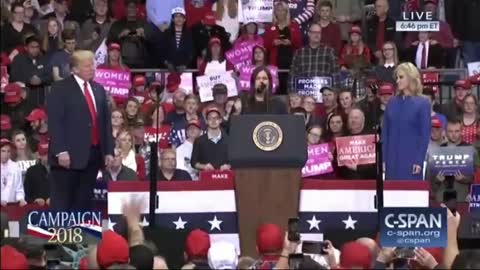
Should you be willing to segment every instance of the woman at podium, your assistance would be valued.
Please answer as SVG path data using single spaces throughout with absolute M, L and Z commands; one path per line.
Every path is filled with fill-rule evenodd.
M 243 114 L 287 114 L 287 108 L 285 103 L 278 99 L 274 97 L 269 97 L 272 92 L 273 86 L 272 75 L 266 66 L 261 66 L 254 69 L 252 73 L 251 80 L 251 87 L 250 92 L 246 95 L 242 97 L 243 109 L 244 107 Z
M 382 133 L 383 149 L 383 154 L 385 165 L 385 180 L 422 180 L 422 168 L 430 138 L 431 118 L 430 104 L 427 98 L 422 96 L 422 86 L 420 74 L 417 68 L 412 63 L 403 63 L 396 68 L 395 73 L 398 91 L 397 95 L 390 100 L 385 109 Z

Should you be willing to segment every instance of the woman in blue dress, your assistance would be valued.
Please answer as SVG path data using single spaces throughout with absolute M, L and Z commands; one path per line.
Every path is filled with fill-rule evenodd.
M 385 180 L 423 180 L 422 170 L 430 138 L 431 118 L 430 105 L 428 99 L 422 95 L 422 85 L 419 71 L 412 63 L 402 63 L 396 69 L 394 73 L 397 85 L 397 95 L 390 100 L 386 107 L 384 118 L 382 133 L 383 149 L 383 159 L 385 163 Z

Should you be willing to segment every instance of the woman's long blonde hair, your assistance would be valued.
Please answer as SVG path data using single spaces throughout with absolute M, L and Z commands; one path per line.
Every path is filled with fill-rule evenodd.
M 218 0 L 217 3 L 216 10 L 215 15 L 216 13 L 216 19 L 220 21 L 221 20 L 222 20 L 225 10 L 225 1 L 228 1 L 227 6 L 228 12 L 228 16 L 231 18 L 236 18 L 238 14 L 238 1 L 236 0 Z
M 57 44 L 55 44 L 57 48 L 56 49 L 58 50 L 63 49 L 64 45 L 63 39 L 62 36 L 61 25 L 59 21 L 54 17 L 49 17 L 46 23 L 46 30 L 42 38 L 42 50 L 45 52 L 47 52 L 49 48 L 49 36 L 48 27 L 50 23 L 50 22 L 54 21 L 53 22 L 57 23 L 58 30 L 57 35 Z
M 275 15 L 275 10 L 277 6 L 281 6 L 282 8 L 286 9 L 287 14 L 286 17 L 286 21 L 287 27 L 290 23 L 290 11 L 289 7 L 287 3 L 283 1 L 280 1 L 276 3 L 275 2 L 274 7 L 272 11 L 273 13 L 272 20 L 273 24 L 277 24 L 278 20 L 276 16 Z
M 394 72 L 395 79 L 398 75 L 398 72 L 402 72 L 408 77 L 410 82 L 409 84 L 409 88 L 413 96 L 418 96 L 422 95 L 423 89 L 423 87 L 420 73 L 416 66 L 413 64 L 409 62 L 404 62 L 406 63 L 402 63 L 396 67 L 396 68 Z M 399 91 L 398 89 L 397 94 L 398 95 L 402 94 L 400 90 Z

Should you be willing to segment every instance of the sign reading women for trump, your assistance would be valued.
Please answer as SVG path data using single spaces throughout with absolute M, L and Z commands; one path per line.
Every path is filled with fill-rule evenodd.
M 122 98 L 128 98 L 129 90 L 131 86 L 131 82 L 130 78 L 131 76 L 130 72 L 124 71 L 104 69 L 97 69 L 95 73 L 95 81 L 103 86 L 107 92 L 109 92 L 113 97 Z
M 262 45 L 257 41 L 245 41 L 234 45 L 236 46 L 233 47 L 233 48 L 225 53 L 226 58 L 235 68 L 235 70 L 239 71 L 242 66 L 247 66 L 252 65 L 252 62 L 253 48 L 258 45 Z
M 295 89 L 298 94 L 302 96 L 313 96 L 318 104 L 323 102 L 321 90 L 323 87 L 332 85 L 332 77 L 321 77 L 315 76 L 317 77 L 295 77 Z
M 437 147 L 432 149 L 430 153 L 429 163 L 429 167 L 432 174 L 437 175 L 440 171 L 445 176 L 451 176 L 456 174 L 459 172 L 466 176 L 472 176 L 474 171 L 473 168 L 473 164 L 474 148 L 471 146 L 459 146 L 455 147 Z
M 237 82 L 233 75 L 233 71 L 228 71 L 220 74 L 200 76 L 196 78 L 197 84 L 199 88 L 199 94 L 201 102 L 205 102 L 212 101 L 213 97 L 212 88 L 217 84 L 221 83 L 226 85 L 228 90 L 228 97 L 238 96 Z
M 251 78 L 253 71 L 256 67 L 254 65 L 250 65 L 248 66 L 244 66 L 240 67 L 239 71 L 240 73 L 239 77 L 239 81 L 240 87 L 242 91 L 250 91 L 251 83 Z M 266 68 L 268 68 L 272 77 L 273 88 L 271 92 L 275 93 L 279 83 L 278 74 L 278 68 L 275 66 L 270 65 Z
M 302 177 L 306 177 L 311 176 L 325 174 L 333 171 L 333 167 L 329 158 L 329 144 L 320 144 L 318 145 L 314 145 L 308 146 L 308 159 L 305 165 L 302 169 Z
M 260 22 L 264 22 L 268 23 L 272 22 L 273 14 L 273 0 L 239 0 L 239 10 L 241 10 L 241 14 L 239 17 L 241 22 L 245 23 L 251 21 Z
M 373 164 L 376 162 L 375 139 L 375 135 L 364 135 L 360 136 L 354 136 L 340 137 L 336 138 L 337 156 L 338 162 L 338 166 L 344 166 L 353 162 L 358 165 Z

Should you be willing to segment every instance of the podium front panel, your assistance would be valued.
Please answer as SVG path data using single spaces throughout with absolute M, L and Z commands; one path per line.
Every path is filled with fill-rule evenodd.
M 228 152 L 230 164 L 235 168 L 269 167 L 286 168 L 299 168 L 303 167 L 307 159 L 307 155 L 306 134 L 304 121 L 301 116 L 291 115 L 240 115 L 232 118 L 230 128 L 230 140 Z

